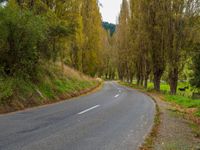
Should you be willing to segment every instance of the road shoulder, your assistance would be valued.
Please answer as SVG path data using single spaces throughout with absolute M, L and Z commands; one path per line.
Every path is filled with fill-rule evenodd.
M 154 145 L 153 145 L 152 149 L 158 150 L 162 149 L 163 150 L 173 150 L 177 149 L 192 150 L 198 150 L 200 147 L 200 139 L 198 134 L 199 127 L 189 120 L 184 118 L 184 114 L 180 112 L 171 104 L 167 102 L 163 101 L 159 94 L 154 93 L 150 93 L 150 94 L 156 101 L 160 111 L 160 124 L 158 129 L 158 133 L 155 139 Z

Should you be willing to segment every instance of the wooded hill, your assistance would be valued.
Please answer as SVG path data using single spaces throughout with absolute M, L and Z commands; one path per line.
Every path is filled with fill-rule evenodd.
M 103 24 L 103 26 L 106 31 L 110 32 L 111 37 L 115 32 L 116 30 L 116 25 L 111 23 L 105 22 L 101 23 Z

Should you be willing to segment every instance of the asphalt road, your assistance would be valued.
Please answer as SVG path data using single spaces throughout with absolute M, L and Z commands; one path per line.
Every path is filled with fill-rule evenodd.
M 0 115 L 0 150 L 136 150 L 144 140 L 144 138 L 150 130 L 152 126 L 155 112 L 155 104 L 149 97 L 137 91 L 121 86 L 114 82 L 106 82 L 103 88 L 97 92 L 89 95 L 76 98 L 52 105 L 44 106 L 23 111 L 4 115 Z

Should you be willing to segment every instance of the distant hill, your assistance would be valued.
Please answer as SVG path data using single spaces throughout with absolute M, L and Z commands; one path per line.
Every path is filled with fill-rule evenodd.
M 102 24 L 105 29 L 105 30 L 110 31 L 111 37 L 113 35 L 116 29 L 116 25 L 111 23 L 105 22 L 102 23 Z

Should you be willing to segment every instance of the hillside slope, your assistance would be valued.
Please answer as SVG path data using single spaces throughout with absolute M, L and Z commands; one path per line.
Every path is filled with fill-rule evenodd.
M 52 103 L 82 94 L 86 93 L 93 89 L 99 85 L 99 81 L 98 81 L 87 76 L 64 65 L 64 70 L 61 69 L 60 64 L 55 64 L 43 64 L 39 71 L 37 79 L 23 79 L 19 77 L 0 77 L 0 113 L 4 113 L 19 110 L 25 109 L 25 108 L 37 106 Z

